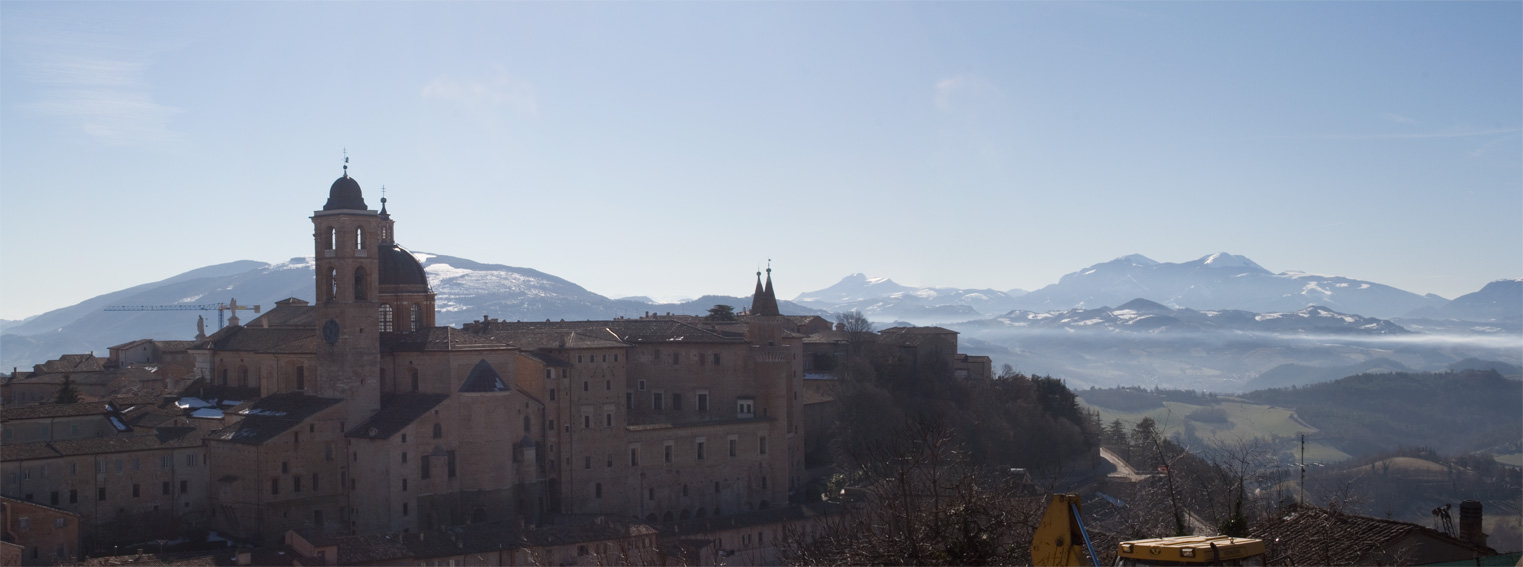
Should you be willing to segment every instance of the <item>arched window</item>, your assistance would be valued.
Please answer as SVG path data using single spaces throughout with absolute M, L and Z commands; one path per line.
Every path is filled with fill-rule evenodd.
M 367 274 L 364 267 L 357 267 L 354 273 L 354 300 L 367 300 Z
M 338 232 L 335 227 L 328 227 L 327 232 L 328 232 L 327 236 L 325 250 L 335 250 L 337 247 L 337 236 Z
M 418 331 L 420 327 L 421 309 L 418 304 L 415 303 L 410 305 L 410 331 Z
M 331 269 L 328 278 L 329 281 L 327 301 L 337 301 L 339 284 L 337 269 L 336 267 Z
M 410 373 L 411 387 L 411 391 L 415 392 L 419 392 L 419 375 L 418 370 L 414 367 L 409 368 Z
M 380 332 L 389 332 L 393 331 L 393 308 L 388 304 L 381 304 L 379 308 L 379 328 Z
M 356 228 L 356 237 L 355 235 L 356 249 L 358 250 L 362 250 L 365 248 L 364 237 L 364 230 L 361 226 L 361 228 Z
M 435 423 L 432 428 L 433 438 L 438 439 L 442 438 L 442 427 L 440 423 Z

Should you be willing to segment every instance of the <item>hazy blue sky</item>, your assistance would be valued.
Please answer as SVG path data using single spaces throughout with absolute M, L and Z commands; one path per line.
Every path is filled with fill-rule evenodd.
M 278 261 L 311 253 L 309 217 L 339 173 L 343 147 L 372 208 L 386 185 L 401 244 L 413 249 L 539 269 L 609 296 L 644 294 L 660 298 L 749 292 L 754 270 L 771 257 L 782 296 L 825 287 L 852 271 L 891 277 L 904 284 L 1035 289 L 1085 266 L 1134 252 L 1171 262 L 1228 250 L 1269 268 L 1345 275 L 1452 298 L 1523 270 L 1523 2 L 738 3 L 369 3 L 3 2 L 0 19 L 0 318 L 19 318 L 205 265 L 243 259 Z

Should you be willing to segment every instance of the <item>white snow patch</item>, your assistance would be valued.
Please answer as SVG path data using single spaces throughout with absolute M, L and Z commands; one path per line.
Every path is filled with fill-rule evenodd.
M 286 412 L 271 410 L 267 410 L 252 408 L 239 411 L 239 415 L 254 416 L 259 416 L 280 417 L 287 416 Z
M 211 407 L 214 405 L 202 399 L 192 397 L 185 397 L 176 401 L 175 404 L 179 409 L 204 408 Z
M 177 303 L 191 303 L 196 301 L 200 299 L 207 294 L 199 294 L 180 299 Z

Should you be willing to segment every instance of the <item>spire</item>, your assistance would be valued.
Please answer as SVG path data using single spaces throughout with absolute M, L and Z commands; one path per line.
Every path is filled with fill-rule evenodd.
M 780 315 L 780 313 L 771 278 L 770 260 L 764 285 L 761 279 L 761 272 L 757 272 L 758 280 L 751 310 L 751 315 Z
M 379 242 L 382 244 L 394 244 L 395 240 L 394 235 L 394 222 L 391 218 L 387 210 L 386 205 L 388 200 L 385 196 L 386 190 L 384 184 L 381 189 L 382 195 L 381 200 L 381 208 L 379 215 L 381 222 L 381 233 Z
M 347 148 L 343 148 L 343 177 L 348 178 L 347 172 L 349 159 L 347 155 Z

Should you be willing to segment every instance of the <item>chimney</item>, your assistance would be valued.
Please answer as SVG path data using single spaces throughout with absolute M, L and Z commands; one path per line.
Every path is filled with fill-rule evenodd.
M 1460 507 L 1459 538 L 1478 546 L 1486 546 L 1487 535 L 1482 532 L 1483 510 L 1481 502 L 1474 500 L 1466 500 L 1461 502 Z

